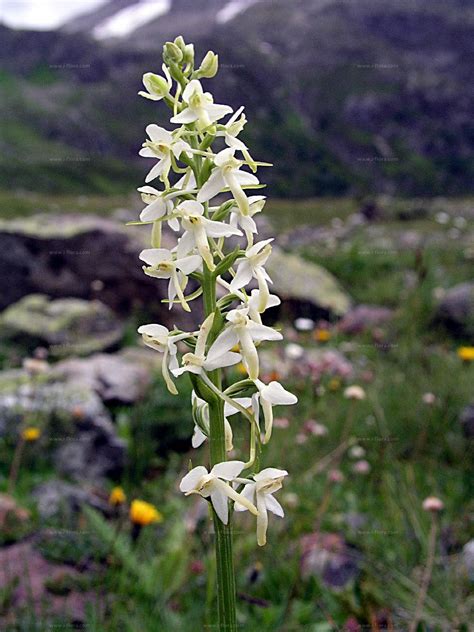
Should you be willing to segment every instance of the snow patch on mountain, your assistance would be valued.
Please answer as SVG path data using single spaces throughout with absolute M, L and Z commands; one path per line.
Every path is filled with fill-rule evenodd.
M 93 31 L 93 36 L 97 39 L 105 39 L 113 37 L 125 37 L 140 27 L 154 19 L 165 14 L 170 10 L 171 4 L 171 0 L 142 0 L 142 1 L 127 7 L 119 11 L 95 27 Z
M 235 16 L 244 11 L 248 8 L 253 4 L 254 4 L 259 0 L 231 0 L 228 4 L 217 13 L 216 18 L 217 22 L 224 23 L 232 20 Z
M 59 0 L 25 0 L 4 0 L 0 5 L 0 22 L 12 28 L 40 30 L 49 30 L 57 28 L 66 22 L 77 16 L 99 7 L 105 4 L 107 0 L 70 0 L 66 2 Z

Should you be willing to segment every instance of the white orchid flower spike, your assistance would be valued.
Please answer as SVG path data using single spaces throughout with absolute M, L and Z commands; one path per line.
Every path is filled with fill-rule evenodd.
M 218 517 L 224 524 L 228 524 L 229 509 L 228 504 L 229 499 L 237 502 L 253 514 L 258 516 L 258 511 L 254 504 L 244 496 L 236 492 L 229 483 L 239 476 L 245 465 L 242 461 L 227 461 L 215 465 L 210 472 L 203 466 L 198 466 L 191 470 L 181 481 L 179 488 L 185 495 L 198 494 L 205 498 L 209 498 Z
M 246 484 L 240 495 L 253 504 L 256 499 L 256 506 L 258 511 L 257 520 L 257 541 L 259 546 L 266 545 L 266 535 L 268 524 L 268 511 L 269 511 L 280 517 L 284 517 L 284 511 L 281 505 L 273 496 L 275 492 L 282 488 L 284 478 L 288 475 L 288 471 L 275 468 L 266 468 L 253 476 L 255 482 Z M 238 512 L 247 510 L 247 506 L 239 501 L 234 504 L 234 510 Z

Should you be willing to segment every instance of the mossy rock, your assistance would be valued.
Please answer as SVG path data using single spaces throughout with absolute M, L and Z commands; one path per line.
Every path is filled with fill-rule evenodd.
M 0 317 L 0 327 L 6 336 L 32 345 L 43 344 L 47 345 L 52 356 L 63 357 L 74 355 L 86 355 L 112 347 L 119 342 L 123 334 L 123 326 L 110 309 L 99 301 L 90 301 L 74 298 L 68 298 L 52 300 L 45 295 L 33 294 L 25 297 L 5 310 Z
M 274 283 L 270 289 L 283 300 L 310 305 L 317 311 L 325 312 L 338 317 L 343 316 L 349 309 L 351 305 L 351 299 L 339 284 L 334 276 L 321 266 L 307 261 L 295 254 L 288 254 L 275 247 L 267 263 L 267 270 Z

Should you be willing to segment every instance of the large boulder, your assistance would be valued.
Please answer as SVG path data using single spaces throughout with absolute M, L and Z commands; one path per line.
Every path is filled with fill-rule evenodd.
M 112 403 L 133 404 L 144 396 L 151 382 L 153 371 L 160 360 L 160 355 L 148 349 L 127 348 L 116 354 L 97 353 L 86 358 L 70 358 L 57 363 L 51 371 L 56 375 L 76 384 L 83 384 L 99 395 L 103 402 Z
M 51 300 L 46 295 L 34 294 L 25 297 L 7 308 L 0 316 L 0 329 L 8 337 L 22 341 L 30 348 L 40 345 L 48 345 L 51 356 L 62 357 L 78 354 L 85 355 L 112 347 L 121 340 L 123 332 L 123 326 L 109 307 L 96 300 L 90 301 L 74 298 Z
M 342 288 L 334 276 L 322 267 L 306 260 L 295 254 L 289 254 L 275 247 L 266 265 L 267 270 L 273 281 L 272 291 L 285 301 L 289 303 L 296 315 L 331 316 L 341 317 L 350 309 L 351 299 Z
M 0 310 L 29 294 L 42 293 L 55 298 L 76 297 L 89 300 L 98 299 L 118 313 L 128 313 L 135 307 L 145 306 L 166 318 L 169 312 L 159 301 L 165 297 L 166 286 L 143 274 L 138 255 L 145 246 L 149 232 L 146 228 L 128 227 L 118 221 L 90 215 L 39 215 L 16 220 L 0 220 L 0 229 Z
M 437 309 L 437 315 L 438 319 L 444 322 L 456 333 L 463 335 L 474 335 L 474 282 L 467 282 L 455 286 L 446 291 L 439 303 Z
M 358 305 L 349 311 L 338 324 L 338 330 L 346 334 L 359 334 L 363 332 L 372 330 L 374 327 L 378 327 L 385 324 L 394 318 L 394 313 L 392 309 L 386 307 L 373 305 Z
M 105 514 L 110 513 L 110 505 L 108 504 L 106 495 L 95 490 L 81 487 L 57 479 L 53 479 L 42 483 L 35 487 L 32 494 L 36 502 L 36 506 L 39 516 L 46 521 L 56 516 L 69 517 L 79 512 L 84 505 L 91 507 Z

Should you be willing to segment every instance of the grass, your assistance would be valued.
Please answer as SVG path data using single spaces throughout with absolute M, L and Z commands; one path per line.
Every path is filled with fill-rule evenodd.
M 459 413 L 472 399 L 474 363 L 462 363 L 455 351 L 462 342 L 433 321 L 433 289 L 470 279 L 470 265 L 454 239 L 441 248 L 429 247 L 420 257 L 411 252 L 364 255 L 364 233 L 356 233 L 345 250 L 341 247 L 326 251 L 308 247 L 305 255 L 329 268 L 357 301 L 396 307 L 395 320 L 376 334 L 372 331 L 349 337 L 333 331 L 326 348 L 339 349 L 351 361 L 355 374 L 350 378 L 324 374 L 318 382 L 292 373 L 284 383 L 299 396 L 299 406 L 277 409 L 277 416 L 289 418 L 289 428 L 277 428 L 261 464 L 287 468 L 291 474 L 278 496 L 287 511 L 283 521 L 271 515 L 268 547 L 257 548 L 253 520 L 244 513 L 235 518 L 239 624 L 247 632 L 324 632 L 347 629 L 351 621 L 369 630 L 407 630 L 414 614 L 427 554 L 430 516 L 422 507 L 423 499 L 433 494 L 444 501 L 433 571 L 418 631 L 467 630 L 473 615 L 469 576 L 462 562 L 462 548 L 471 536 L 472 490 L 469 483 L 472 448 L 459 423 Z M 147 398 L 132 408 L 112 408 L 121 435 L 129 442 L 130 462 L 122 480 L 106 483 L 124 485 L 128 499 L 142 498 L 156 505 L 165 518 L 162 524 L 145 527 L 134 543 L 126 514 L 105 520 L 91 510 L 73 517 L 67 528 L 89 533 L 84 541 L 40 541 L 47 558 L 59 561 L 89 557 L 81 579 L 99 598 L 89 609 L 86 629 L 96 632 L 174 630 L 189 630 L 212 625 L 214 568 L 212 534 L 205 512 L 189 531 L 183 528 L 195 518 L 195 499 L 181 497 L 176 486 L 191 460 L 195 464 L 206 461 L 207 447 L 188 451 L 191 423 L 188 410 L 189 388 L 183 387 L 180 399 L 167 395 L 158 374 Z M 357 562 L 358 572 L 341 588 L 330 587 L 318 573 L 302 578 L 300 539 L 318 529 L 323 533 L 340 535 L 348 547 L 348 558 Z M 33 510 L 28 533 L 41 532 L 45 526 L 35 513 L 31 492 L 38 483 L 55 475 L 52 466 L 32 448 L 24 462 L 15 495 L 19 503 Z M 362 384 L 368 397 L 354 405 L 350 442 L 363 448 L 371 470 L 363 475 L 354 473 L 355 460 L 346 448 L 336 460 L 327 458 L 340 448 L 351 404 L 343 395 L 346 384 Z M 324 200 L 297 204 L 279 201 L 269 204 L 270 216 L 287 226 L 314 215 L 329 223 L 331 204 Z M 5 630 L 39 631 L 41 625 L 64 624 L 60 618 L 33 622 L 16 610 L 16 622 Z M 0 484 L 3 490 L 14 446 L 2 442 Z M 246 447 L 244 429 L 234 417 L 236 459 Z M 313 436 L 304 430 L 307 419 L 315 419 L 327 427 L 326 436 Z M 1 612 L 15 612 L 9 584 L 0 593 Z M 354 210 L 354 202 L 343 200 L 331 214 L 342 218 Z M 88 198 L 86 209 L 112 210 L 115 200 L 105 207 L 99 198 Z M 297 340 L 307 348 L 325 347 L 304 333 Z M 344 474 L 341 483 L 328 483 L 329 471 L 336 466 Z M 420 230 L 439 230 L 429 218 L 418 225 Z M 422 402 L 425 392 L 436 395 L 432 406 Z M 58 517 L 46 526 L 61 528 L 65 523 Z M 31 213 L 33 201 L 27 198 L 23 211 Z M 388 231 L 400 225 L 385 223 Z

